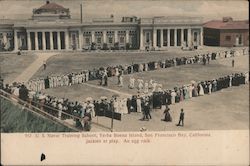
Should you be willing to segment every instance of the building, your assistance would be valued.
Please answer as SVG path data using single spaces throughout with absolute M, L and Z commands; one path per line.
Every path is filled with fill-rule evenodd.
M 127 17 L 123 17 L 120 22 L 115 22 L 113 14 L 107 18 L 96 18 L 89 22 L 84 22 L 81 20 L 72 19 L 70 15 L 70 10 L 58 4 L 47 1 L 46 3 L 39 8 L 33 10 L 32 18 L 27 20 L 0 20 L 0 50 L 18 51 L 19 49 L 24 50 L 69 50 L 74 49 L 78 50 L 87 49 L 139 49 L 143 50 L 148 49 L 165 49 L 171 47 L 185 47 L 202 46 L 203 42 L 203 37 L 202 18 L 196 17 L 164 17 L 142 18 L 138 18 L 135 16 Z
M 213 46 L 223 46 L 227 47 L 240 46 L 248 46 L 249 44 L 249 21 L 247 20 L 239 21 L 235 21 L 230 17 L 225 17 L 221 20 L 216 20 L 210 21 L 204 24 L 203 28 L 204 30 L 204 45 Z

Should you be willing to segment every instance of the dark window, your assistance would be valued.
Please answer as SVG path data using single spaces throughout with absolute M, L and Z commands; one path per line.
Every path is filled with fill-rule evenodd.
M 225 39 L 227 41 L 231 41 L 231 36 L 226 36 Z
M 111 37 L 109 37 L 109 43 L 112 44 L 113 42 L 113 38 Z
M 85 38 L 85 42 L 86 44 L 90 44 L 90 38 Z
M 101 37 L 98 37 L 97 39 L 97 43 L 100 44 L 101 44 Z

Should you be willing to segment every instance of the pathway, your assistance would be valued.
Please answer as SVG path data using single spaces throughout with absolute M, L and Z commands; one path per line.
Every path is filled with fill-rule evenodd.
M 39 69 L 43 64 L 43 62 L 50 58 L 52 56 L 57 54 L 55 53 L 38 53 L 34 56 L 38 56 L 38 58 L 25 69 L 13 82 L 25 82 L 29 81 L 29 80 Z

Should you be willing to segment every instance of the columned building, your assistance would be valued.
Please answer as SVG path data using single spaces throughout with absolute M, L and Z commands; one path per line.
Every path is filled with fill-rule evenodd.
M 201 23 L 202 23 L 202 19 L 197 17 L 156 17 L 152 18 L 142 18 L 139 20 L 140 34 L 140 49 L 144 49 L 145 47 L 149 47 L 163 49 L 169 47 L 183 47 L 202 46 L 203 44 L 203 29 Z
M 71 19 L 70 10 L 58 4 L 48 2 L 37 9 L 33 9 L 33 14 L 31 19 L 25 20 L 4 20 L 0 21 L 0 51 L 35 50 L 58 50 L 64 50 L 101 49 L 105 50 L 110 49 L 139 49 L 143 50 L 148 49 L 165 49 L 171 47 L 189 47 L 196 46 L 198 47 L 203 45 L 203 38 L 202 19 L 197 17 L 155 17 L 151 18 L 123 17 L 120 22 L 115 22 L 112 14 L 110 18 L 96 18 L 89 22 L 85 22 L 77 20 Z

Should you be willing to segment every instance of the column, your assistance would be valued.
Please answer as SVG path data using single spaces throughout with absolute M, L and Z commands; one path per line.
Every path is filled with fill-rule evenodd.
M 27 49 L 30 50 L 31 50 L 31 45 L 30 32 L 27 32 Z
M 65 34 L 65 49 L 68 50 L 69 48 L 69 33 L 67 29 L 64 34 Z
M 174 29 L 174 45 L 176 48 L 177 44 L 177 29 Z
M 53 50 L 54 49 L 53 36 L 53 32 L 51 30 L 50 35 L 50 50 Z
M 118 41 L 118 32 L 119 31 L 115 30 L 114 35 L 115 39 L 115 43 L 119 42 Z
M 200 46 L 203 46 L 203 26 L 200 30 Z
M 103 31 L 103 43 L 106 43 L 107 45 L 107 31 L 105 31 L 107 30 Z
M 42 33 L 42 46 L 43 50 L 46 50 L 46 38 L 44 30 Z
M 141 27 L 140 32 L 140 49 L 143 50 L 144 50 L 144 44 L 143 33 L 143 29 Z
M 170 29 L 167 29 L 167 46 L 170 47 Z
M 14 30 L 14 51 L 18 51 L 19 47 L 18 49 L 18 39 L 17 32 L 18 31 Z
M 6 43 L 7 41 L 8 43 L 7 38 L 7 33 L 3 33 L 3 41 L 5 45 Z
M 95 41 L 95 31 L 91 31 L 91 42 L 94 43 Z
M 83 37 L 82 30 L 80 28 L 78 32 L 79 36 L 79 48 L 81 51 L 83 47 L 83 43 L 82 45 L 83 41 Z
M 39 50 L 38 43 L 38 32 L 34 32 L 35 38 L 35 50 Z
M 129 30 L 126 30 L 126 43 L 129 43 Z
M 154 28 L 153 31 L 153 47 L 156 48 L 157 44 L 157 29 Z
M 57 44 L 58 50 L 61 50 L 61 41 L 60 32 L 61 31 L 57 32 Z
M 161 29 L 160 34 L 160 45 L 162 49 L 163 46 L 163 29 Z
M 183 46 L 184 38 L 184 29 L 181 29 L 181 46 Z
M 187 38 L 188 42 L 188 45 L 190 48 L 191 44 L 191 28 L 188 28 L 188 38 L 187 36 L 188 40 Z

